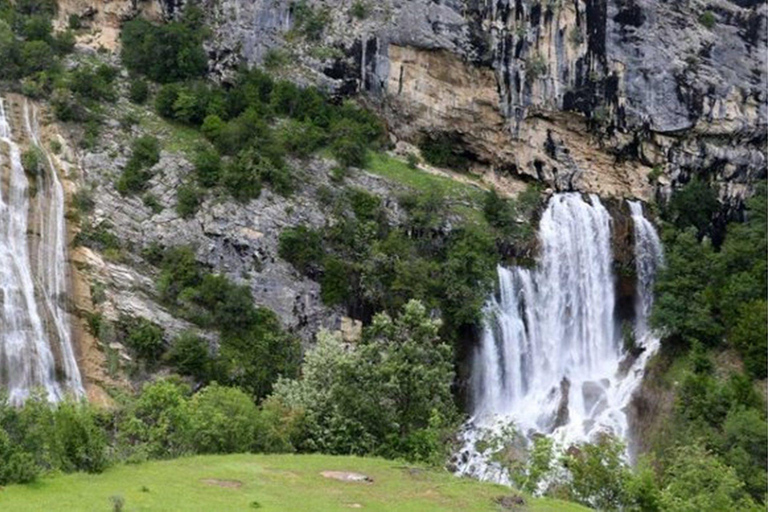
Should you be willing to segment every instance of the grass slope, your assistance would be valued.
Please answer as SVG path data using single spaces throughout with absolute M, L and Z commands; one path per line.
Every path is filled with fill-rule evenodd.
M 0 490 L 0 510 L 25 511 L 108 511 L 112 509 L 111 496 L 121 496 L 124 500 L 124 511 L 231 511 L 244 510 L 321 512 L 350 510 L 414 512 L 445 511 L 500 511 L 493 498 L 510 494 L 508 488 L 459 478 L 445 472 L 405 466 L 399 462 L 368 458 L 309 455 L 230 455 L 226 456 L 202 456 L 113 467 L 101 475 L 75 474 L 48 477 L 29 485 L 12 485 Z M 547 499 L 528 499 L 527 512 L 582 512 L 588 510 L 577 505 Z M 345 482 L 324 478 L 319 472 L 328 470 L 361 472 L 372 478 L 374 483 Z M 241 487 L 217 485 L 210 480 L 235 482 Z

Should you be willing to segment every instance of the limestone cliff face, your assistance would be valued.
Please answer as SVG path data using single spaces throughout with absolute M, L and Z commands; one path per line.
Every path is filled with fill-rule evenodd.
M 250 64 L 260 64 L 270 49 L 281 47 L 290 51 L 296 79 L 323 84 L 343 93 L 364 92 L 382 107 L 396 136 L 413 142 L 425 132 L 451 132 L 497 178 L 543 180 L 556 189 L 590 190 L 607 195 L 632 195 L 646 198 L 688 181 L 693 174 L 706 173 L 721 183 L 722 196 L 736 207 L 754 179 L 766 173 L 765 132 L 768 116 L 766 84 L 766 18 L 768 8 L 763 0 L 659 2 L 651 0 L 388 0 L 364 3 L 370 12 L 361 20 L 352 15 L 352 0 L 315 0 L 308 2 L 318 12 L 326 9 L 327 22 L 320 41 L 311 43 L 297 37 L 292 2 L 281 0 L 226 0 L 203 3 L 216 28 L 210 48 L 215 70 L 223 72 L 239 54 Z M 648 175 L 655 166 L 665 171 L 659 183 L 649 183 Z M 317 48 L 334 48 L 345 56 L 331 57 Z

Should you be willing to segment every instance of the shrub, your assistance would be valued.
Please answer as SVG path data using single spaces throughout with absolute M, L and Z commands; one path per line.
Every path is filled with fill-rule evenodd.
M 119 441 L 129 455 L 140 458 L 145 457 L 164 459 L 177 457 L 194 451 L 190 439 L 190 423 L 189 406 L 187 398 L 188 388 L 170 380 L 159 380 L 145 385 L 137 400 L 129 405 L 123 413 L 118 426 Z
M 710 225 L 719 207 L 716 191 L 706 182 L 699 178 L 695 178 L 681 189 L 674 193 L 667 207 L 665 214 L 675 225 L 679 229 L 684 229 L 692 226 L 696 228 L 699 238 L 708 233 L 711 237 Z
M 197 262 L 194 251 L 188 247 L 177 247 L 166 250 L 162 256 L 161 267 L 162 269 L 158 281 L 158 289 L 163 300 L 168 303 L 175 302 L 179 294 L 185 289 L 198 287 L 202 280 L 202 272 L 200 266 Z
M 193 184 L 181 185 L 177 191 L 177 201 L 176 210 L 179 215 L 184 218 L 188 218 L 194 215 L 197 211 L 201 202 L 201 191 Z
M 631 477 L 630 469 L 623 461 L 624 446 L 618 441 L 609 436 L 604 435 L 594 444 L 585 443 L 578 446 L 576 450 L 566 456 L 562 463 L 567 469 L 571 476 L 570 486 L 574 497 L 579 502 L 599 510 L 621 510 L 629 504 L 630 499 L 626 492 L 627 484 Z
M 699 18 L 699 22 L 706 28 L 711 30 L 716 25 L 717 21 L 715 15 L 712 11 L 708 10 L 701 14 Z
M 369 5 L 365 2 L 361 0 L 355 0 L 350 10 L 350 14 L 354 17 L 361 20 L 367 18 L 370 13 L 370 9 Z
M 34 481 L 40 473 L 40 468 L 35 462 L 34 458 L 30 453 L 23 451 L 13 444 L 7 433 L 0 427 L 0 462 L 0 484 L 5 485 L 13 483 L 28 483 Z
M 320 148 L 325 142 L 325 134 L 320 128 L 310 123 L 293 120 L 289 120 L 282 126 L 278 135 L 279 141 L 288 152 L 300 158 L 307 158 Z
M 367 146 L 368 146 L 362 126 L 352 120 L 346 119 L 342 119 L 332 125 L 330 137 L 332 141 L 331 148 L 334 156 L 343 166 L 348 167 L 352 166 L 359 167 L 363 167 L 367 161 Z
M 241 158 L 228 161 L 223 167 L 221 180 L 223 185 L 234 199 L 242 202 L 246 202 L 252 199 L 258 198 L 261 192 L 261 180 L 257 170 L 254 166 L 253 162 L 248 162 L 246 159 Z
M 195 169 L 198 183 L 202 186 L 208 188 L 217 185 L 220 179 L 221 169 L 221 158 L 218 152 L 212 148 L 203 148 L 196 153 L 194 160 Z
M 546 74 L 548 70 L 546 59 L 539 53 L 535 53 L 526 63 L 526 72 L 527 70 L 526 78 L 531 82 Z
M 140 358 L 148 362 L 153 363 L 157 360 L 164 350 L 164 332 L 162 328 L 144 318 L 139 318 L 127 322 L 126 331 L 126 344 L 135 351 Z
M 69 81 L 69 86 L 70 90 L 82 98 L 99 101 L 114 101 L 116 97 L 114 86 L 117 70 L 107 65 L 101 65 L 95 68 L 88 67 L 83 65 L 79 67 L 70 74 Z
M 216 145 L 219 137 L 227 124 L 217 115 L 211 114 L 204 118 L 201 130 L 204 135 Z
M 363 341 L 353 348 L 346 347 L 339 336 L 323 332 L 319 333 L 317 343 L 306 355 L 301 380 L 282 380 L 276 385 L 274 394 L 267 403 L 280 403 L 289 411 L 302 411 L 295 436 L 297 448 L 331 453 L 380 454 L 391 457 L 401 456 L 410 460 L 433 461 L 435 453 L 442 459 L 444 445 L 441 441 L 457 417 L 450 391 L 453 374 L 451 347 L 441 341 L 437 334 L 439 322 L 429 319 L 425 307 L 414 301 L 407 304 L 398 318 L 394 320 L 386 315 L 376 315 L 370 328 L 364 331 Z
M 192 376 L 199 381 L 206 382 L 213 371 L 212 365 L 213 363 L 210 353 L 208 342 L 203 338 L 188 331 L 186 331 L 181 334 L 172 342 L 171 347 L 167 354 L 167 360 L 180 374 Z
M 68 25 L 69 29 L 73 30 L 77 30 L 81 28 L 82 28 L 82 22 L 80 16 L 74 13 L 71 13 L 68 18 Z
M 768 370 L 768 353 L 766 325 L 768 325 L 768 304 L 763 299 L 744 304 L 731 332 L 730 341 L 739 351 L 750 374 L 759 379 L 764 379 Z
M 21 53 L 22 73 L 26 76 L 52 69 L 56 63 L 54 52 L 50 45 L 44 41 L 34 40 L 22 43 L 21 48 Z
M 149 94 L 149 87 L 146 81 L 140 78 L 133 78 L 130 83 L 128 97 L 130 101 L 136 104 L 143 104 L 147 101 Z
M 24 169 L 27 173 L 34 175 L 38 175 L 43 172 L 44 164 L 44 154 L 37 146 L 33 146 L 23 152 L 21 156 L 21 162 Z
M 159 142 L 155 137 L 149 136 L 143 136 L 134 140 L 132 146 L 132 153 L 130 158 L 117 185 L 118 191 L 122 194 L 127 194 L 141 191 L 145 189 L 146 183 L 151 177 L 150 167 L 154 166 L 160 160 L 160 149 Z
M 97 421 L 96 412 L 86 403 L 76 403 L 64 400 L 54 411 L 56 443 L 61 451 L 62 462 L 61 467 L 64 471 L 85 471 L 91 473 L 98 473 L 102 471 L 108 466 L 107 443 L 105 433 Z
M 202 76 L 207 68 L 207 57 L 202 47 L 202 43 L 206 33 L 189 14 L 195 9 L 187 7 L 184 21 L 180 22 L 175 21 L 161 25 L 154 25 L 140 18 L 129 21 L 123 25 L 121 34 L 122 48 L 122 58 L 127 68 L 133 72 L 145 74 L 153 80 L 162 83 L 168 83 Z
M 322 35 L 326 26 L 330 20 L 330 12 L 326 9 L 315 10 L 306 0 L 300 0 L 291 4 L 291 10 L 293 14 L 294 27 L 310 41 L 318 41 Z
M 450 135 L 442 133 L 423 137 L 419 145 L 423 158 L 430 164 L 439 167 L 453 167 L 457 158 L 452 151 L 455 144 Z
M 234 453 L 250 451 L 254 443 L 258 418 L 258 411 L 252 399 L 244 392 L 236 388 L 223 387 L 214 383 L 194 395 L 190 403 L 190 426 L 192 441 L 196 450 L 201 453 Z
M 323 258 L 322 237 L 319 232 L 305 226 L 298 226 L 294 228 L 286 228 L 280 235 L 278 253 L 280 257 L 291 263 L 297 270 L 303 274 L 311 276 L 315 274 L 319 267 Z
M 674 455 L 670 458 L 671 464 L 665 472 L 664 479 L 666 483 L 661 492 L 661 510 L 672 512 L 687 512 L 693 510 L 704 512 L 712 512 L 728 510 L 753 511 L 759 510 L 744 491 L 743 485 L 737 478 L 733 469 L 723 464 L 715 457 L 699 444 L 686 445 L 676 449 Z
M 161 87 L 158 92 L 155 99 L 155 108 L 158 114 L 163 117 L 172 119 L 174 115 L 174 105 L 179 95 L 181 88 L 180 84 L 170 83 L 172 84 L 167 84 Z

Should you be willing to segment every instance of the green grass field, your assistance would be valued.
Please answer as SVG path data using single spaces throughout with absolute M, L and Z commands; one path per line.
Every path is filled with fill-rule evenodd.
M 448 473 L 381 459 L 314 455 L 231 455 L 227 456 L 201 456 L 133 465 L 118 465 L 100 475 L 74 474 L 47 477 L 28 485 L 12 485 L 0 490 L 0 511 L 113 511 L 112 497 L 120 496 L 124 503 L 123 511 L 203 511 L 208 512 L 248 510 L 277 511 L 309 511 L 314 512 L 354 510 L 412 512 L 447 511 L 504 511 L 493 499 L 513 493 L 509 488 L 458 478 Z M 582 512 L 588 510 L 575 504 L 543 499 L 527 499 L 526 507 L 513 509 L 522 512 Z M 322 471 L 347 471 L 363 473 L 372 479 L 372 483 L 339 481 L 321 476 Z

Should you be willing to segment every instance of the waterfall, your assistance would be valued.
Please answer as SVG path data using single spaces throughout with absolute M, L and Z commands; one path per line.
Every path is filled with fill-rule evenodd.
M 637 342 L 644 350 L 637 356 L 624 353 L 616 307 L 616 282 L 611 241 L 612 217 L 594 194 L 585 201 L 579 193 L 553 195 L 542 217 L 539 230 L 540 258 L 534 270 L 498 267 L 499 293 L 490 299 L 486 307 L 486 325 L 474 358 L 472 380 L 473 415 L 462 433 L 464 444 L 455 461 L 459 473 L 504 483 L 509 483 L 505 470 L 491 460 L 488 451 L 473 446 L 486 432 L 499 433 L 511 422 L 525 438 L 535 433 L 551 434 L 563 445 L 589 439 L 599 432 L 609 431 L 626 439 L 628 431 L 625 409 L 641 380 L 646 361 L 656 350 L 658 342 L 648 331 L 647 320 L 652 304 L 652 289 L 656 268 L 661 262 L 661 245 L 652 224 L 644 218 L 640 203 L 630 203 L 634 229 L 637 282 L 635 330 Z
M 644 217 L 641 202 L 628 201 L 634 228 L 636 276 L 637 276 L 635 307 L 635 334 L 638 339 L 645 337 L 648 333 L 647 319 L 650 314 L 653 303 L 653 286 L 657 269 L 659 265 L 663 264 L 663 252 L 659 237 L 653 225 Z
M 11 403 L 22 403 L 35 388 L 41 390 L 51 402 L 61 399 L 65 391 L 83 395 L 82 382 L 72 346 L 70 320 L 62 301 L 66 298 L 67 287 L 66 236 L 64 221 L 64 192 L 50 157 L 40 146 L 36 111 L 25 102 L 23 107 L 24 131 L 18 126 L 15 134 L 10 123 L 10 108 L 0 97 L 0 308 L 0 385 L 7 390 Z M 36 177 L 36 191 L 30 208 L 30 184 L 21 162 L 21 151 L 18 141 L 24 135 L 41 150 L 46 159 L 41 174 Z M 36 228 L 40 239 L 30 240 L 29 233 L 35 233 Z M 36 244 L 37 251 L 30 250 Z

